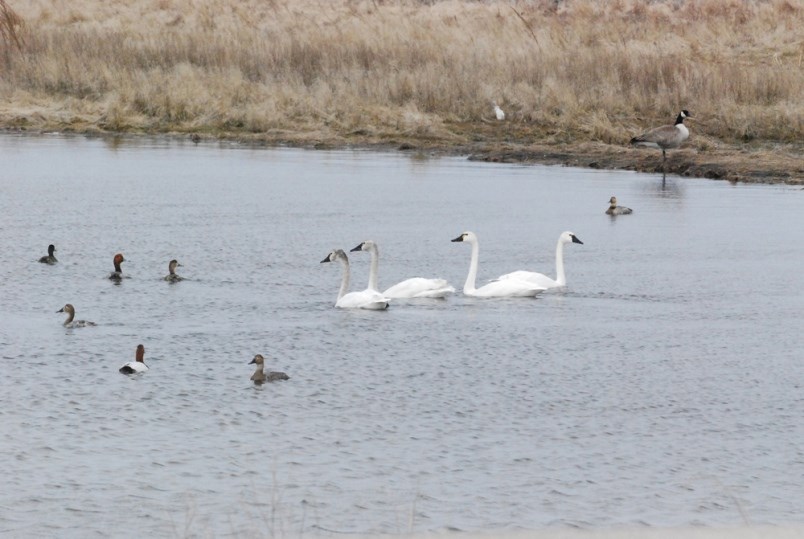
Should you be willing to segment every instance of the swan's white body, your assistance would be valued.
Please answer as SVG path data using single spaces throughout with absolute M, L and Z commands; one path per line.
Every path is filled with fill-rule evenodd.
M 357 292 L 353 292 L 347 293 L 350 279 L 350 269 L 347 255 L 342 249 L 332 250 L 325 259 L 321 261 L 323 263 L 337 260 L 341 262 L 343 266 L 343 275 L 341 285 L 335 306 L 339 308 L 352 309 L 382 310 L 387 308 L 389 304 L 387 298 L 374 289 L 368 289 Z
M 541 273 L 526 271 L 517 271 L 502 275 L 497 280 L 501 282 L 509 280 L 524 281 L 548 289 L 566 286 L 566 277 L 564 268 L 563 253 L 563 246 L 567 243 L 575 243 L 584 244 L 571 232 L 567 231 L 562 233 L 559 237 L 556 248 L 556 278 L 555 280 Z
M 391 299 L 434 298 L 443 298 L 456 291 L 445 279 L 432 279 L 416 277 L 405 280 L 390 287 L 382 292 L 382 296 Z M 378 291 L 378 248 L 375 242 L 368 239 L 350 251 L 368 251 L 371 255 L 371 261 L 368 285 L 368 289 Z
M 433 279 L 414 277 L 396 284 L 384 291 L 383 295 L 389 298 L 394 299 L 427 298 L 444 298 L 448 295 L 454 293 L 456 289 L 443 279 Z
M 480 288 L 476 288 L 476 280 L 478 268 L 479 252 L 479 243 L 476 235 L 472 232 L 466 232 L 451 241 L 456 242 L 465 242 L 470 243 L 472 248 L 469 272 L 463 288 L 464 295 L 484 298 L 507 297 L 532 297 L 546 289 L 526 281 L 513 278 L 493 281 Z

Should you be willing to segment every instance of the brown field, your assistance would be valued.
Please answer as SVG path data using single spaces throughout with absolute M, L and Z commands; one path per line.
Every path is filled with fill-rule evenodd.
M 609 168 L 655 170 L 662 164 L 660 151 L 628 148 L 628 139 L 651 127 L 672 122 L 682 107 L 692 112 L 691 136 L 682 149 L 668 152 L 668 172 L 747 181 L 804 181 L 804 0 L 486 0 L 131 0 L 0 0 L 0 128 L 39 131 L 165 133 L 316 146 L 371 145 L 469 153 L 481 159 L 562 163 Z M 497 102 L 508 114 L 504 122 L 495 121 L 491 102 Z

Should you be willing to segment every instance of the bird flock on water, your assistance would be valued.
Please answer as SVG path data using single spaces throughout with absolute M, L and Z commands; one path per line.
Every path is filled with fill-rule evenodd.
M 366 290 L 349 291 L 351 276 L 348 254 L 342 249 L 332 249 L 320 263 L 338 262 L 342 268 L 342 278 L 334 307 L 345 309 L 386 310 L 393 300 L 420 299 L 443 299 L 457 291 L 444 278 L 411 277 L 380 291 L 378 282 L 379 248 L 375 241 L 365 239 L 349 252 L 367 252 L 370 256 L 370 269 Z M 450 241 L 457 243 L 467 243 L 471 247 L 469 270 L 462 290 L 464 295 L 479 298 L 533 297 L 548 290 L 566 287 L 567 281 L 564 266 L 564 245 L 584 244 L 577 235 L 570 231 L 561 232 L 556 245 L 555 258 L 556 272 L 554 278 L 538 272 L 519 270 L 504 274 L 477 287 L 479 259 L 479 240 L 474 232 L 466 231 Z M 674 124 L 657 127 L 631 139 L 631 145 L 662 149 L 663 165 L 666 160 L 666 150 L 678 148 L 690 135 L 683 121 L 691 116 L 688 110 L 681 110 Z M 257 387 L 267 382 L 290 380 L 285 372 L 264 370 L 265 358 L 257 353 L 249 363 L 257 366 L 250 379 Z M 150 370 L 144 360 L 144 344 L 138 344 L 135 353 L 135 360 L 125 363 L 118 371 L 127 375 L 138 375 Z M 56 312 L 67 314 L 62 326 L 71 329 L 97 326 L 94 322 L 75 318 L 76 310 L 72 304 L 68 303 Z M 114 270 L 107 277 L 118 285 L 128 277 L 121 268 L 125 258 L 121 252 L 113 256 Z M 605 214 L 612 216 L 633 214 L 632 208 L 618 205 L 616 197 L 612 196 Z M 168 262 L 168 273 L 162 280 L 172 284 L 185 280 L 176 273 L 176 267 L 183 267 L 175 258 Z M 41 264 L 54 265 L 58 263 L 55 244 L 49 244 L 46 255 L 38 259 Z M 505 121 L 505 113 L 497 103 L 492 103 L 497 121 Z

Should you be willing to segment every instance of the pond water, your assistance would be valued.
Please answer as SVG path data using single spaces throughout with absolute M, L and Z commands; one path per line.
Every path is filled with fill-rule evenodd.
M 804 191 L 792 187 L 742 185 L 613 171 L 471 163 L 464 158 L 372 152 L 250 148 L 184 141 L 5 135 L 0 138 L 0 315 L 0 477 L 0 535 L 18 537 L 157 536 L 327 536 L 460 530 L 466 531 L 783 524 L 804 522 L 804 338 Z M 380 245 L 380 288 L 413 276 L 446 278 L 459 292 L 444 300 L 394 301 L 386 312 L 334 309 L 342 268 L 320 262 L 333 247 L 348 250 L 369 238 Z M 484 300 L 461 295 L 469 264 L 470 246 L 449 241 L 470 229 L 480 240 L 479 282 L 521 268 L 554 275 L 556 239 L 570 229 L 585 243 L 564 248 L 568 287 L 532 298 Z M 266 357 L 266 367 L 288 373 L 290 381 L 254 387 L 249 362 L 257 352 Z M 150 372 L 130 378 L 117 372 L 142 342 Z M 353 291 L 367 286 L 368 253 L 350 253 Z M 68 302 L 97 327 L 66 329 L 59 309 Z M 612 218 L 603 213 L 612 194 L 635 213 Z M 121 285 L 107 279 L 116 252 L 125 254 Z M 161 280 L 172 257 L 185 281 L 172 285 Z M 51 242 L 56 245 L 56 266 L 37 263 Z

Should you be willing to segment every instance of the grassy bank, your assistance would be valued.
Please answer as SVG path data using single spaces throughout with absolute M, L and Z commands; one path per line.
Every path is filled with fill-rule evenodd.
M 650 127 L 671 122 L 681 108 L 689 109 L 697 120 L 689 123 L 693 137 L 671 160 L 669 170 L 682 173 L 710 160 L 719 167 L 713 176 L 744 180 L 795 181 L 804 177 L 804 44 L 804 0 L 622 0 L 446 1 L 378 0 L 139 0 L 123 3 L 94 0 L 4 0 L 25 23 L 16 27 L 19 41 L 2 34 L 0 61 L 0 127 L 48 130 L 172 133 L 316 145 L 374 144 L 473 152 L 482 158 L 540 160 L 542 155 L 563 155 L 573 164 L 650 169 L 660 164 L 659 152 L 626 149 L 628 139 Z M 497 102 L 508 114 L 504 123 L 495 121 L 491 103 Z

